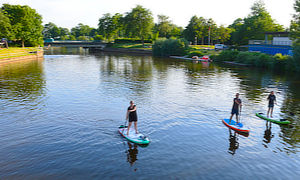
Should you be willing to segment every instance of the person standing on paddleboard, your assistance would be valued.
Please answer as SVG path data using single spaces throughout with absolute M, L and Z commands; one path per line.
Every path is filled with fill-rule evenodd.
M 274 95 L 274 91 L 271 91 L 271 92 L 268 97 L 267 100 L 269 101 L 268 106 L 267 117 L 269 117 L 269 113 L 272 115 L 270 117 L 272 118 L 273 111 L 274 105 L 274 103 L 277 104 L 276 101 L 276 96 Z
M 128 108 L 126 116 L 126 120 L 128 120 L 129 117 L 129 123 L 127 131 L 127 136 L 129 135 L 129 131 L 133 121 L 134 123 L 134 127 L 137 135 L 139 133 L 137 129 L 137 115 L 136 110 L 137 108 L 133 101 L 130 101 L 130 106 Z
M 241 99 L 239 99 L 239 93 L 236 93 L 236 98 L 233 99 L 233 105 L 231 114 L 229 123 L 230 123 L 234 114 L 236 115 L 236 121 L 238 124 L 239 119 L 238 121 L 239 110 L 241 109 L 242 103 Z

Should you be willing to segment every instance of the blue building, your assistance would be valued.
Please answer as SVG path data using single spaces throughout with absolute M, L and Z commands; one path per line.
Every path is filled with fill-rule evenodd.
M 265 40 L 251 40 L 249 41 L 248 50 L 251 52 L 259 52 L 274 55 L 280 53 L 283 55 L 292 55 L 292 42 L 289 38 L 288 36 L 288 32 L 266 32 L 265 35 Z M 268 40 L 269 35 L 273 36 L 273 40 Z

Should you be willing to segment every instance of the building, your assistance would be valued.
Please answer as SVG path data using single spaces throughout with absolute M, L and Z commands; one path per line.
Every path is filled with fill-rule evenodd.
M 274 55 L 280 53 L 283 55 L 292 55 L 292 41 L 288 36 L 288 32 L 266 32 L 265 35 L 265 40 L 249 40 L 248 50 L 251 52 L 259 52 Z M 272 40 L 268 40 L 271 35 Z

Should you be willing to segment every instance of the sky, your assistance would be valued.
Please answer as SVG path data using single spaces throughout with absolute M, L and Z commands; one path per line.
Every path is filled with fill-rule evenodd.
M 43 24 L 50 22 L 54 22 L 57 26 L 71 29 L 81 23 L 96 28 L 99 20 L 105 13 L 110 13 L 112 14 L 119 13 L 123 14 L 130 11 L 137 5 L 141 5 L 152 12 L 155 22 L 157 22 L 157 15 L 167 15 L 173 23 L 179 26 L 186 27 L 191 17 L 195 15 L 199 17 L 211 18 L 219 25 L 223 25 L 227 26 L 233 23 L 234 19 L 247 17 L 251 11 L 251 6 L 258 0 L 0 0 L 1 4 L 6 3 L 13 4 L 28 5 L 36 10 L 43 18 Z M 295 12 L 293 8 L 294 0 L 264 0 L 266 9 L 277 22 L 285 27 L 289 27 L 292 16 Z

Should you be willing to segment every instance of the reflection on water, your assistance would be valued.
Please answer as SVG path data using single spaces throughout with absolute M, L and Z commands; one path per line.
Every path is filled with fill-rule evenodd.
M 264 136 L 265 140 L 264 138 L 263 142 L 267 143 L 263 145 L 267 148 L 268 147 L 267 144 L 271 142 L 271 140 L 274 136 L 272 133 L 271 128 L 272 130 L 272 123 L 268 121 L 266 123 L 266 128 L 264 132 Z
M 87 50 L 62 48 L 45 51 L 51 56 L 45 56 L 45 61 L 34 61 L 17 65 L 0 66 L 0 145 L 0 169 L 1 179 L 39 179 L 43 178 L 62 179 L 128 179 L 132 178 L 159 179 L 231 179 L 239 177 L 267 179 L 277 177 L 281 179 L 296 179 L 300 176 L 299 165 L 300 134 L 299 129 L 300 100 L 299 77 L 290 76 L 262 70 L 208 63 L 196 63 L 175 59 L 105 53 L 91 54 Z M 143 148 L 126 141 L 124 150 L 124 140 L 117 132 L 118 125 L 123 124 L 129 100 L 134 100 L 139 108 L 139 130 L 151 138 L 151 144 Z M 242 124 L 250 128 L 251 135 L 239 134 L 229 129 L 221 123 L 220 119 L 229 117 L 232 105 L 232 95 L 239 91 L 243 104 Z M 267 96 L 272 89 L 276 92 L 278 106 L 274 110 L 274 115 L 291 120 L 291 125 L 266 124 L 266 121 L 256 117 L 254 113 L 267 110 Z M 231 167 L 239 167 L 238 171 Z
M 233 130 L 229 129 L 229 147 L 228 152 L 233 155 L 234 155 L 236 150 L 238 149 L 239 145 L 238 141 L 237 132 L 233 131 L 233 134 L 232 131 Z
M 33 102 L 44 94 L 45 90 L 44 91 L 45 84 L 43 68 L 42 64 L 44 60 L 31 60 L 29 61 L 20 62 L 5 64 L 0 66 L 0 99 L 6 99 L 16 101 L 24 101 L 24 100 Z
M 134 164 L 138 159 L 137 160 L 138 150 L 138 145 L 134 143 L 128 142 L 127 141 L 128 146 L 127 155 L 127 160 L 129 164 L 130 162 L 130 166 L 133 166 Z M 135 171 L 137 170 L 136 168 Z

